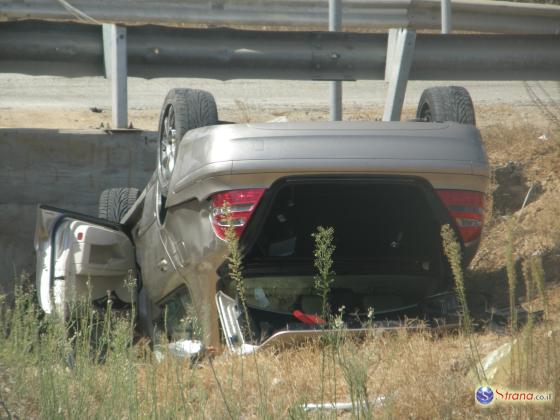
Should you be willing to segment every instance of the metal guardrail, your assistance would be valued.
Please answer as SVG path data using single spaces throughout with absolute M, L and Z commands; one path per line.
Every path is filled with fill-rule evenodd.
M 194 0 L 188 1 L 168 0 L 68 0 L 69 4 L 99 23 L 183 25 L 235 26 L 309 28 L 326 28 L 328 20 L 328 0 L 210 0 Z M 497 33 L 560 34 L 560 6 L 481 0 L 452 0 L 453 29 Z M 343 0 L 343 25 L 344 29 L 405 27 L 412 29 L 439 29 L 441 22 L 441 0 Z M 0 20 L 42 19 L 47 20 L 85 20 L 79 14 L 55 0 L 0 0 Z
M 451 0 L 347 0 L 342 4 L 342 0 L 250 0 L 209 2 L 201 0 L 179 3 L 175 0 L 104 0 L 95 2 L 56 0 L 0 0 L 0 25 L 0 71 L 65 76 L 112 75 L 113 121 L 117 128 L 127 127 L 127 77 L 201 77 L 225 80 L 239 78 L 331 81 L 331 120 L 342 119 L 342 80 L 385 79 L 389 84 L 384 120 L 399 119 L 408 79 L 425 80 L 558 80 L 559 55 L 560 7 L 481 0 L 461 0 L 453 2 L 453 26 L 457 29 L 488 32 L 513 32 L 517 36 L 465 35 L 436 36 L 416 33 L 415 28 L 440 28 L 445 35 L 451 31 Z M 231 29 L 177 29 L 188 24 L 203 25 L 258 26 L 262 29 L 272 26 L 297 26 L 297 32 L 239 31 Z M 343 18 L 347 27 L 390 28 L 389 35 L 339 32 Z M 303 28 L 323 25 L 329 5 L 329 32 L 304 32 Z M 168 26 L 140 26 L 144 22 L 159 22 Z M 64 22 L 28 22 L 29 18 Z M 67 22 L 76 20 L 91 24 L 83 26 Z
M 255 79 L 326 80 L 383 80 L 385 76 L 388 35 L 380 33 L 249 31 L 222 28 L 212 29 L 188 29 L 151 26 L 134 26 L 127 28 L 128 75 L 145 78 L 168 77 L 199 77 L 225 80 L 242 78 Z M 560 35 L 522 35 L 466 34 L 441 35 L 418 33 L 416 39 L 409 80 L 560 80 Z M 79 76 L 100 76 L 105 74 L 101 26 L 69 23 L 41 22 L 0 22 L 0 71 L 38 75 Z

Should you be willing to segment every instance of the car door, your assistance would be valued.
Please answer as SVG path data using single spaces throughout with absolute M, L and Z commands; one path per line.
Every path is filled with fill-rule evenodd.
M 36 271 L 37 292 L 41 308 L 47 313 L 55 313 L 65 318 L 72 303 L 84 300 L 95 303 L 105 302 L 109 298 L 121 307 L 125 307 L 135 299 L 136 266 L 133 243 L 127 234 L 119 224 L 96 218 L 48 206 L 40 205 L 38 209 L 35 237 L 35 244 L 37 264 Z
M 137 260 L 142 272 L 142 283 L 146 290 L 150 299 L 155 303 L 165 296 L 170 277 L 175 274 L 176 270 L 167 250 L 162 231 L 161 214 L 162 208 L 161 197 L 156 179 L 152 178 L 146 188 L 145 200 L 141 218 L 136 227 L 132 230 L 135 242 L 137 253 Z

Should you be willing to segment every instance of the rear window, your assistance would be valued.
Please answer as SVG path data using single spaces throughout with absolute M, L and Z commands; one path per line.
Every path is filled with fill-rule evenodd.
M 318 226 L 333 227 L 336 249 L 334 257 L 340 269 L 345 270 L 344 262 L 376 262 L 380 267 L 398 262 L 406 272 L 406 264 L 411 264 L 425 272 L 426 264 L 430 265 L 439 255 L 439 225 L 421 188 L 416 185 L 341 182 L 326 183 L 285 185 L 277 194 L 256 242 L 246 256 L 246 264 L 275 260 L 286 262 L 311 261 L 313 256 L 314 242 L 312 236 Z

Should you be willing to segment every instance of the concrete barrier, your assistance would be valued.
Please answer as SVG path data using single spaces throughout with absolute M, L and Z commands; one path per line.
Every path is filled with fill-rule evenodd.
M 33 244 L 36 210 L 38 203 L 46 204 L 96 216 L 99 196 L 103 189 L 120 186 L 143 188 L 155 168 L 157 143 L 155 133 L 137 132 L 125 132 L 109 134 L 103 131 L 71 131 L 35 129 L 0 129 L 0 294 L 12 290 L 14 276 L 24 271 L 34 272 L 35 261 Z

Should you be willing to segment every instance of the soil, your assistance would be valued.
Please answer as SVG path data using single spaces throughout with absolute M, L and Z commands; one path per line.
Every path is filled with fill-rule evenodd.
M 111 109 L 102 107 L 74 107 L 31 106 L 27 107 L 0 107 L 0 128 L 35 128 L 58 129 L 105 129 L 111 127 Z M 286 117 L 288 121 L 321 120 L 328 120 L 329 112 L 327 106 L 307 106 L 295 107 L 264 105 L 252 105 L 247 102 L 238 101 L 232 106 L 219 106 L 219 112 L 221 120 L 241 122 L 264 122 L 281 117 Z M 547 133 L 553 128 L 553 124 L 535 106 L 495 105 L 482 105 L 477 107 L 477 124 L 480 128 L 489 127 L 499 124 L 510 126 L 530 125 L 536 127 L 541 127 L 543 131 L 540 135 Z M 129 112 L 129 120 L 134 128 L 150 131 L 156 131 L 159 117 L 159 108 L 138 109 L 132 108 Z M 380 120 L 383 113 L 383 107 L 375 105 L 365 106 L 355 106 L 351 105 L 344 108 L 344 119 L 349 120 Z M 406 106 L 403 110 L 403 119 L 410 119 L 415 118 L 416 107 Z

